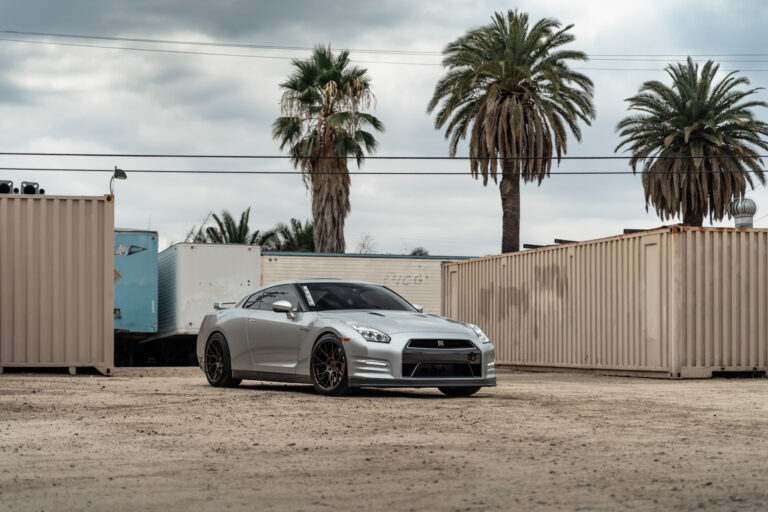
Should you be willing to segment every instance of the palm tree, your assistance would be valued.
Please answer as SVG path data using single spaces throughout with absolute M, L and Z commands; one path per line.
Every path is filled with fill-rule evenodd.
M 206 228 L 205 232 L 208 243 L 259 245 L 268 250 L 274 248 L 276 235 L 274 230 L 269 230 L 264 232 L 257 230 L 251 233 L 249 226 L 249 221 L 250 207 L 241 213 L 239 222 L 235 220 L 231 213 L 226 210 L 222 211 L 221 216 L 215 214 L 211 214 L 216 226 L 210 226 Z
M 276 245 L 276 250 L 282 251 L 311 252 L 315 252 L 313 224 L 309 221 L 302 223 L 299 219 L 291 218 L 289 224 L 280 223 L 273 229 L 276 233 L 278 239 Z
M 301 168 L 305 186 L 311 191 L 315 249 L 320 252 L 343 253 L 345 249 L 344 232 L 345 219 L 350 210 L 349 196 L 350 182 L 347 165 L 347 157 L 354 157 L 359 168 L 364 159 L 365 152 L 372 153 L 378 147 L 374 135 L 361 127 L 369 126 L 383 132 L 383 124 L 373 115 L 360 111 L 370 107 L 374 99 L 370 87 L 370 79 L 365 68 L 350 65 L 349 52 L 345 50 L 334 55 L 330 47 L 316 46 L 312 55 L 305 60 L 293 60 L 294 72 L 280 86 L 284 91 L 281 102 L 282 115 L 273 122 L 273 138 L 279 140 L 281 150 L 288 146 L 294 167 Z
M 746 77 L 737 77 L 735 72 L 728 73 L 722 80 L 714 82 L 720 66 L 709 60 L 701 68 L 689 57 L 686 63 L 671 64 L 665 69 L 672 80 L 671 87 L 657 81 L 644 82 L 637 95 L 627 99 L 629 109 L 641 112 L 622 119 L 616 127 L 623 138 L 616 151 L 624 147 L 632 153 L 630 163 L 635 173 L 639 162 L 643 163 L 642 178 L 647 208 L 652 203 L 658 216 L 665 220 L 682 214 L 683 224 L 701 226 L 705 215 L 709 214 L 710 219 L 721 220 L 726 214 L 730 200 L 745 195 L 747 183 L 753 188 L 752 172 L 761 184 L 767 183 L 756 148 L 768 149 L 761 137 L 768 135 L 768 124 L 755 119 L 752 107 L 768 107 L 765 102 L 748 98 L 760 89 L 737 90 L 737 86 L 750 84 Z
M 587 61 L 586 53 L 560 48 L 576 39 L 569 31 L 573 25 L 562 28 L 558 21 L 545 17 L 531 26 L 527 14 L 510 10 L 506 13 L 496 12 L 490 24 L 471 31 L 447 45 L 443 52 L 443 64 L 448 71 L 438 82 L 427 110 L 429 114 L 436 109 L 435 126 L 438 130 L 446 126 L 445 135 L 449 141 L 450 155 L 455 156 L 459 141 L 465 139 L 471 127 L 469 150 L 471 159 L 471 175 L 477 179 L 482 174 L 483 185 L 487 185 L 489 176 L 497 183 L 498 159 L 502 168 L 500 187 L 503 215 L 502 252 L 519 251 L 520 199 L 520 177 L 526 182 L 536 181 L 540 184 L 549 174 L 554 153 L 558 159 L 567 152 L 567 130 L 578 140 L 582 140 L 578 120 L 589 124 L 596 114 L 592 103 L 593 83 L 588 77 L 570 68 L 567 61 Z

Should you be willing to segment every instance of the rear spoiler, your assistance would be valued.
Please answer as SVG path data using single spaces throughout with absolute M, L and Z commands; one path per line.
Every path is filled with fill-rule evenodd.
M 226 309 L 238 303 L 234 301 L 221 301 L 223 302 L 218 302 L 214 303 L 214 306 L 213 306 L 215 310 L 221 310 Z

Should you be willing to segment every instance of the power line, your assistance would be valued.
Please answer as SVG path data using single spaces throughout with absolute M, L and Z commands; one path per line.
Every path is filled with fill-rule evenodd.
M 598 57 L 590 56 L 589 61 L 610 61 L 633 62 L 669 62 L 670 59 L 643 57 L 644 58 L 636 57 L 629 58 L 609 57 Z M 717 62 L 734 63 L 766 63 L 768 60 L 746 59 L 722 59 Z M 695 62 L 704 62 L 701 60 L 692 60 Z
M 717 53 L 709 54 L 618 54 L 620 53 L 612 54 L 602 54 L 590 53 L 589 57 L 627 57 L 631 58 L 636 57 L 657 57 L 680 58 L 685 58 L 690 57 L 694 58 L 721 57 L 768 57 L 768 53 L 727 53 L 715 54 Z
M 51 157 L 98 157 L 121 158 L 179 158 L 202 159 L 293 159 L 291 155 L 204 154 L 124 153 L 93 153 L 61 152 L 0 152 L 0 156 L 28 156 Z M 605 156 L 577 156 L 547 157 L 524 156 L 496 157 L 490 160 L 511 160 L 515 161 L 528 160 L 629 160 L 634 157 L 627 155 L 609 155 Z M 469 160 L 483 160 L 483 157 L 461 156 L 444 156 L 372 155 L 364 158 L 368 160 L 454 160 L 458 161 Z M 768 158 L 768 154 L 760 154 L 756 155 L 712 155 L 704 157 L 696 157 L 689 155 L 656 156 L 652 159 L 686 160 L 691 159 L 717 159 Z M 345 159 L 344 157 L 330 156 L 312 156 L 313 159 Z
M 314 51 L 314 46 L 294 46 L 271 44 L 259 44 L 201 41 L 178 40 L 94 35 L 53 33 L 10 30 L 0 30 L 0 33 L 10 34 L 39 36 L 61 38 L 117 41 L 198 46 L 256 49 L 298 51 Z M 657 57 L 673 58 L 678 57 L 768 57 L 768 53 L 737 53 L 691 54 L 658 53 L 654 54 L 626 53 L 607 53 L 603 54 L 591 53 L 589 57 L 609 57 L 613 58 L 622 57 L 634 58 Z M 433 56 L 442 56 L 442 52 L 433 50 L 408 50 L 348 48 L 349 52 L 376 54 Z
M 145 48 L 99 45 L 42 41 L 35 41 L 6 38 L 0 38 L 0 41 L 45 45 L 104 49 L 119 50 L 138 51 L 156 53 L 165 53 L 229 57 L 236 57 L 258 59 L 293 60 L 298 57 L 267 55 L 239 54 L 212 52 L 191 51 L 185 50 L 177 50 L 154 48 Z M 403 65 L 426 66 L 441 66 L 441 63 L 413 62 L 375 61 L 368 61 L 352 60 L 353 62 L 363 64 L 386 64 Z
M 291 60 L 296 57 L 237 54 L 191 51 L 176 50 L 153 48 L 143 48 L 84 44 L 41 41 L 34 41 L 5 38 L 0 38 L 0 41 L 45 45 L 63 46 L 72 47 L 98 48 L 102 49 L 125 50 L 150 52 L 201 55 L 235 57 L 273 59 L 282 60 Z
M 200 170 L 178 169 L 134 169 L 122 168 L 127 173 L 178 174 L 205 174 L 218 175 L 222 174 L 239 175 L 303 175 L 303 171 L 259 170 Z M 472 174 L 468 171 L 339 171 L 324 171 L 311 173 L 318 175 L 339 175 L 404 176 L 466 176 Z M 714 171 L 702 170 L 680 171 L 640 171 L 636 172 L 630 171 L 550 171 L 547 175 L 573 176 L 594 175 L 621 175 L 654 174 L 664 175 L 669 174 L 717 174 L 731 171 Z M 115 168 L 68 168 L 46 167 L 0 167 L 0 171 L 49 172 L 113 173 Z M 746 174 L 768 173 L 768 168 L 759 170 L 734 171 Z M 506 174 L 513 175 L 518 173 L 505 173 L 500 171 L 495 174 L 500 177 Z
M 293 60 L 298 57 L 266 55 L 241 54 L 179 50 L 100 45 L 43 41 L 36 41 L 8 38 L 0 38 L 0 41 L 30 44 L 90 48 L 146 52 L 228 57 L 259 59 L 288 60 Z M 370 61 L 351 59 L 354 63 L 371 65 L 380 64 L 416 66 L 430 66 L 441 67 L 442 63 L 431 62 L 383 61 Z M 664 68 L 632 68 L 602 67 L 573 67 L 574 70 L 587 71 L 664 71 Z M 737 71 L 742 72 L 768 72 L 768 69 L 749 68 L 734 70 L 724 68 L 725 72 Z M 748 62 L 757 63 L 768 63 L 768 60 L 732 60 L 723 62 L 742 63 Z M 642 62 L 654 60 L 604 59 L 596 58 L 592 60 L 622 60 L 626 62 Z
M 6 30 L 2 30 L 0 33 L 52 37 L 80 39 L 103 40 L 133 42 L 168 44 L 199 46 L 256 49 L 302 51 L 314 51 L 314 46 L 292 46 L 269 44 L 255 44 L 216 42 L 171 40 L 165 39 L 136 38 L 92 35 L 84 35 Z M 362 49 L 355 49 L 349 48 L 350 52 L 377 54 L 410 55 L 434 55 L 439 56 L 443 54 L 438 51 L 396 50 Z

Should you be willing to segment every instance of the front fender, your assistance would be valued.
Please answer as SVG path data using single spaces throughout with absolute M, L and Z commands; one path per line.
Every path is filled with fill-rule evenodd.
M 358 332 L 343 321 L 339 320 L 329 320 L 324 318 L 315 320 L 308 325 L 306 333 L 302 341 L 297 367 L 297 374 L 309 377 L 310 373 L 310 360 L 312 351 L 318 339 L 328 333 L 333 334 L 342 340 L 346 355 L 348 359 L 363 357 L 368 355 L 369 342 L 365 341 Z

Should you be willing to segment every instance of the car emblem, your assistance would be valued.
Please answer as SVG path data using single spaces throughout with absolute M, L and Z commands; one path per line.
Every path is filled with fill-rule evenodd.
M 444 347 L 445 345 L 445 344 L 444 340 L 437 340 L 437 346 L 440 347 Z

